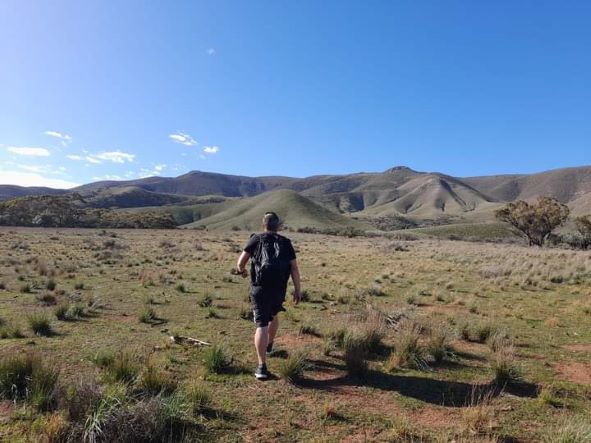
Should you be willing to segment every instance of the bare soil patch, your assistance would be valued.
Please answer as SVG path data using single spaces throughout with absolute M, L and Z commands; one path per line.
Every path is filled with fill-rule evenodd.
M 569 362 L 567 363 L 559 363 L 554 365 L 554 368 L 559 378 L 576 383 L 586 385 L 591 385 L 591 363 Z
M 571 351 L 578 352 L 591 352 L 591 344 L 571 344 L 569 345 L 565 345 L 561 347 L 563 348 Z

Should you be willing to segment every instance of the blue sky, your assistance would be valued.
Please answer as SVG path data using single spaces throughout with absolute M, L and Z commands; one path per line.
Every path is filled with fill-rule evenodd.
M 457 1 L 453 0 L 365 1 L 121 1 L 1 0 L 0 9 L 0 183 L 65 187 L 102 179 L 129 179 L 153 175 L 176 176 L 193 169 L 247 175 L 305 175 L 383 170 L 398 165 L 461 176 L 538 171 L 591 163 L 591 1 Z

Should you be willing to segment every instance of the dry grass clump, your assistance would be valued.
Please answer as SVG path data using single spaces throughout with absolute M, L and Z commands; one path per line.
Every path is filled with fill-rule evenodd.
M 136 388 L 142 393 L 153 396 L 158 395 L 164 395 L 169 394 L 175 390 L 177 386 L 176 382 L 171 377 L 154 365 L 149 362 L 142 371 L 137 381 Z
M 393 370 L 397 368 L 405 368 L 421 370 L 428 370 L 429 368 L 427 361 L 427 351 L 420 343 L 422 327 L 410 319 L 402 321 L 394 338 L 394 351 L 387 362 L 386 366 L 388 370 Z
M 572 416 L 570 417 L 564 417 L 560 425 L 545 428 L 541 436 L 541 441 L 545 443 L 587 443 L 591 441 L 591 422 L 588 416 Z
M 494 383 L 499 386 L 504 386 L 508 384 L 516 383 L 521 380 L 521 372 L 517 364 L 514 347 L 511 345 L 505 345 L 499 348 L 491 355 L 491 366 L 494 376 Z
M 229 370 L 231 366 L 232 360 L 231 356 L 227 352 L 225 348 L 221 345 L 214 345 L 206 349 L 203 354 L 203 362 L 206 370 L 210 373 L 220 374 Z
M 354 377 L 361 378 L 365 376 L 368 368 L 366 359 L 368 358 L 369 351 L 365 337 L 352 331 L 347 331 L 343 338 L 342 347 L 344 352 L 343 357 L 349 375 Z
M 0 362 L 0 398 L 12 400 L 25 400 L 41 411 L 45 411 L 56 405 L 59 373 L 54 364 L 45 364 L 39 356 L 31 354 L 23 354 L 3 358 Z
M 299 350 L 289 355 L 288 358 L 282 361 L 279 367 L 279 373 L 285 380 L 295 384 L 303 378 L 304 371 L 308 368 L 307 355 L 309 354 L 304 350 Z
M 48 337 L 53 336 L 54 332 L 51 326 L 51 322 L 49 318 L 45 313 L 41 312 L 42 313 L 36 313 L 30 314 L 27 318 L 28 323 L 30 328 L 35 335 L 40 336 Z

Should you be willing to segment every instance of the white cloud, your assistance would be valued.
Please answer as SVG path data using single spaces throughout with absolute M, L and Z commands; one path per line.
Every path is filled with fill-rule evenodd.
M 86 156 L 86 160 L 92 163 L 99 164 L 105 161 L 114 163 L 118 163 L 122 164 L 127 162 L 131 162 L 135 159 L 135 154 L 128 153 L 117 150 L 118 151 L 107 151 L 96 154 L 91 154 Z
M 69 181 L 44 177 L 36 173 L 12 171 L 1 171 L 0 178 L 0 184 L 9 184 L 21 186 L 41 186 L 55 188 L 66 189 L 78 186 L 80 184 Z
M 71 160 L 78 161 L 82 160 L 83 159 L 82 156 L 78 155 L 66 155 L 67 158 Z
M 210 56 L 212 56 L 216 55 L 216 50 L 214 48 L 210 48 L 207 50 L 207 54 Z
M 44 148 L 30 147 L 18 147 L 10 146 L 6 148 L 8 151 L 18 155 L 31 156 L 40 156 L 45 157 L 50 156 L 50 151 Z
M 169 138 L 178 143 L 188 146 L 193 146 L 198 144 L 198 142 L 192 138 L 189 134 L 179 132 L 177 133 L 171 134 L 170 133 Z
M 103 162 L 97 159 L 92 156 L 88 155 L 90 156 L 86 156 L 85 158 L 88 162 L 96 164 L 100 164 Z
M 121 177 L 117 175 L 107 174 L 101 177 L 97 176 L 93 177 L 93 180 L 101 181 L 106 180 L 112 181 L 115 180 L 115 181 L 122 180 L 122 177 Z
M 38 173 L 43 172 L 47 172 L 47 168 L 46 166 L 32 165 L 16 165 L 21 169 L 22 169 L 26 171 Z
M 66 146 L 71 143 L 72 139 L 73 138 L 69 135 L 55 131 L 45 131 L 44 134 L 53 137 L 60 139 L 63 146 Z
M 219 148 L 218 146 L 205 146 L 203 150 L 204 153 L 209 154 L 214 154 L 218 153 L 220 149 Z
M 167 165 L 165 164 L 157 164 L 159 165 L 155 165 L 154 168 L 155 171 L 160 172 L 165 168 L 166 168 Z

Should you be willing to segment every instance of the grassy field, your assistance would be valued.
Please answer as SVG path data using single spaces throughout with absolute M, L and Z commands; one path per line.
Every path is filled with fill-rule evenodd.
M 229 274 L 248 232 L 217 233 L 187 230 L 148 231 L 136 230 L 0 229 L 0 441 L 100 441 L 325 441 L 526 442 L 589 441 L 591 405 L 591 255 L 587 252 L 441 240 L 392 241 L 381 238 L 345 238 L 290 233 L 297 251 L 307 300 L 281 314 L 281 327 L 269 368 L 275 378 L 257 383 L 252 375 L 255 363 L 246 281 Z M 28 363 L 31 377 L 20 379 L 22 390 L 10 388 L 15 360 Z M 195 346 L 170 341 L 170 335 L 196 338 L 214 346 Z

